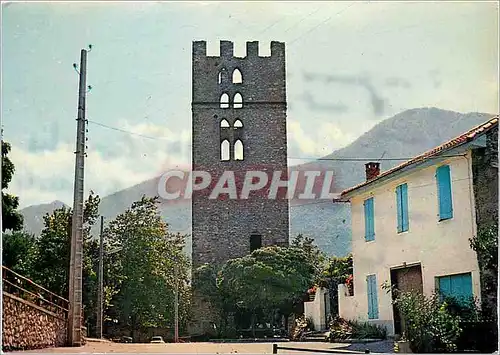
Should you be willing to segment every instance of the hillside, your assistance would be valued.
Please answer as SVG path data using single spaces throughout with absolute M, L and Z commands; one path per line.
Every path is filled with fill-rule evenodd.
M 320 166 L 336 172 L 336 185 L 342 189 L 364 181 L 364 161 L 342 161 L 329 159 L 364 158 L 368 160 L 387 159 L 410 158 L 442 143 L 487 120 L 490 115 L 481 113 L 471 113 L 465 114 L 433 108 L 419 108 L 405 111 L 381 122 L 346 147 L 338 150 L 318 161 L 296 167 L 302 171 L 309 166 Z M 293 202 L 290 209 L 291 237 L 301 233 L 315 238 L 317 244 L 326 252 L 333 255 L 344 255 L 350 251 L 350 214 L 347 204 L 334 204 L 328 201 L 299 205 Z M 156 195 L 158 178 L 154 178 L 102 198 L 100 212 L 108 220 L 121 213 L 144 194 L 151 196 Z M 162 216 L 169 225 L 172 232 L 191 233 L 191 207 L 189 202 L 177 203 L 165 203 L 161 205 Z M 27 207 L 21 211 L 25 217 L 26 228 L 38 234 L 43 224 L 42 216 L 53 209 L 52 204 Z M 402 160 L 383 160 L 380 169 L 386 170 L 400 163 Z M 186 249 L 190 250 L 190 239 Z

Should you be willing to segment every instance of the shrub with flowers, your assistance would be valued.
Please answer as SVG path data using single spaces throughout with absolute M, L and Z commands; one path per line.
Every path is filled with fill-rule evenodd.
M 315 284 L 314 286 L 308 289 L 307 293 L 311 295 L 311 294 L 315 294 L 317 290 L 317 286 Z
M 349 296 L 353 296 L 354 294 L 353 286 L 354 288 L 353 280 L 353 276 L 351 273 L 347 278 L 345 282 L 345 284 L 349 292 Z

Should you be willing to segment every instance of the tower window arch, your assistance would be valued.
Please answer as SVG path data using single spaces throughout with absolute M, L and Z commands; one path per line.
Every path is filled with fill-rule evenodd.
M 241 140 L 237 140 L 234 145 L 234 160 L 244 160 L 244 149 L 243 144 Z
M 222 119 L 220 123 L 220 127 L 223 128 L 230 128 L 230 124 L 229 123 L 226 119 Z
M 241 71 L 237 68 L 235 69 L 234 70 L 232 76 L 232 83 L 235 84 L 239 84 L 243 82 L 243 77 Z
M 220 101 L 220 108 L 229 108 L 229 95 L 227 93 L 223 93 L 221 96 Z
M 218 83 L 220 84 L 226 81 L 227 75 L 227 70 L 224 68 L 223 68 L 219 71 L 218 78 Z
M 237 119 L 234 123 L 234 128 L 243 128 L 243 124 L 241 120 Z
M 235 109 L 242 108 L 243 106 L 243 99 L 241 94 L 240 93 L 236 93 L 234 96 L 233 101 L 233 106 Z
M 224 140 L 221 144 L 221 153 L 220 151 L 221 157 L 221 161 L 229 161 L 230 159 L 230 144 L 228 140 Z

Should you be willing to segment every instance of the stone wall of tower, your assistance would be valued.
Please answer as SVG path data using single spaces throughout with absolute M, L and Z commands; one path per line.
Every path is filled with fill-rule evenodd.
M 271 56 L 259 57 L 258 42 L 247 42 L 247 53 L 245 58 L 233 57 L 233 42 L 220 41 L 220 57 L 206 56 L 206 41 L 193 42 L 192 84 L 192 169 L 210 171 L 214 184 L 225 170 L 235 171 L 237 183 L 242 182 L 245 172 L 249 170 L 265 170 L 270 178 L 274 170 L 282 171 L 285 180 L 287 171 L 286 94 L 285 51 L 284 43 L 271 42 Z M 262 245 L 288 244 L 289 228 L 289 209 L 287 199 L 270 199 L 261 194 L 251 194 L 247 200 L 216 199 L 211 201 L 206 194 L 194 192 L 192 198 L 192 253 L 193 269 L 205 263 L 220 264 L 229 259 L 240 257 L 250 253 L 250 235 L 257 234 L 262 235 Z M 230 161 L 221 161 L 221 144 L 223 140 L 229 140 L 231 156 Z M 234 143 L 239 139 L 243 144 L 243 160 L 234 160 Z M 243 100 L 243 108 L 233 108 L 233 99 L 238 92 Z M 242 73 L 242 83 L 232 83 L 232 75 L 236 68 Z M 220 101 L 223 94 L 229 95 L 229 108 L 221 108 Z M 229 122 L 230 128 L 220 128 L 223 119 Z M 233 127 L 235 120 L 241 120 L 243 127 Z

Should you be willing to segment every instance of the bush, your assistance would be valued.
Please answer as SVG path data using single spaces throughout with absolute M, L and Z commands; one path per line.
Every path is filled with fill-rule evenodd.
M 462 331 L 459 325 L 460 317 L 450 312 L 447 302 L 440 302 L 439 297 L 435 295 L 427 297 L 419 293 L 409 292 L 398 293 L 394 302 L 401 315 L 403 327 L 403 337 L 410 342 L 410 346 L 413 352 L 426 353 L 438 351 L 443 352 L 452 351 L 456 350 L 456 342 Z
M 329 340 L 332 341 L 338 340 L 355 339 L 385 339 L 387 334 L 385 327 L 374 324 L 367 322 L 363 322 L 347 320 L 337 317 L 331 321 L 329 326 L 330 330 Z

